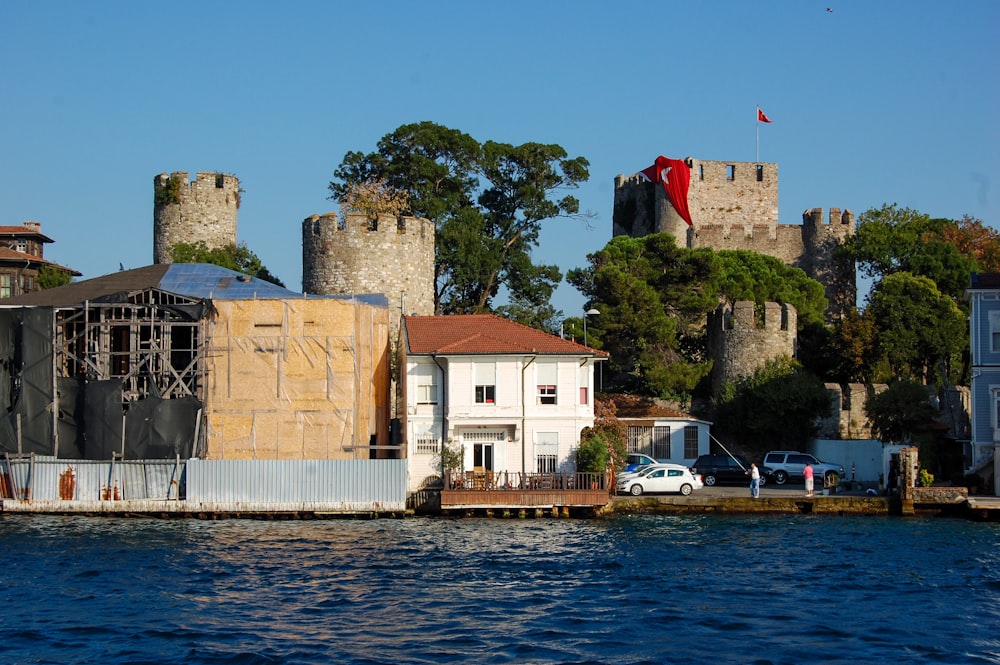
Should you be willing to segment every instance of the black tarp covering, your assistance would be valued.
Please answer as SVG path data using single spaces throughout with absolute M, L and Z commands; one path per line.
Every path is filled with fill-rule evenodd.
M 53 352 L 51 334 L 54 312 L 47 308 L 0 309 L 0 401 L 5 417 L 0 419 L 0 446 L 4 451 L 53 455 L 53 426 L 52 408 L 53 400 Z M 21 440 L 19 445 L 16 436 L 18 419 L 20 423 Z
M 84 382 L 81 378 L 57 378 L 59 400 L 58 433 L 59 457 L 69 459 L 84 459 L 82 451 L 84 442 L 83 437 L 84 432 L 83 423 L 77 423 L 77 415 L 82 413 L 82 402 L 84 391 Z
M 88 381 L 83 377 L 55 377 L 52 338 L 54 309 L 32 308 L 0 309 L 0 452 L 54 455 L 64 459 L 108 460 L 123 452 L 122 432 L 123 420 L 125 428 L 124 454 L 126 459 L 173 459 L 177 454 L 186 459 L 193 454 L 196 425 L 201 404 L 195 397 L 166 400 L 151 396 L 129 404 L 127 417 L 123 419 L 122 380 Z M 53 437 L 53 404 L 57 405 L 58 438 Z M 192 305 L 189 315 L 196 316 L 204 311 Z M 21 442 L 17 440 L 17 420 L 20 420 Z
M 83 425 L 83 458 L 93 460 L 111 460 L 113 453 L 123 453 L 122 434 L 123 423 L 122 394 L 123 383 L 119 380 L 107 380 L 105 381 L 88 381 L 82 385 L 82 416 L 77 412 L 76 422 Z
M 84 459 L 111 459 L 112 455 L 124 453 L 124 459 L 172 459 L 179 454 L 183 460 L 192 456 L 196 426 L 201 408 L 200 401 L 191 396 L 175 399 L 146 398 L 131 402 L 123 423 L 122 398 L 122 383 L 118 381 L 87 382 L 84 386 Z M 122 425 L 125 429 L 124 451 L 122 439 Z
M 196 426 L 202 406 L 198 399 L 192 396 L 173 399 L 164 399 L 149 397 L 130 404 L 126 419 L 126 459 L 154 459 L 173 458 L 178 454 L 183 460 L 193 456 Z

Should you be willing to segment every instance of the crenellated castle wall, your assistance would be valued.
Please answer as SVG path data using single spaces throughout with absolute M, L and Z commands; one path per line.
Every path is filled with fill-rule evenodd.
M 239 206 L 239 179 L 232 175 L 212 172 L 197 172 L 195 180 L 189 181 L 189 172 L 180 171 L 169 174 L 161 173 L 154 178 L 154 208 L 153 261 L 158 264 L 171 262 L 170 249 L 174 244 L 204 242 L 210 249 L 237 243 L 237 213 Z
M 707 326 L 709 355 L 714 361 L 712 372 L 712 388 L 715 395 L 719 394 L 726 383 L 750 376 L 769 361 L 783 357 L 795 357 L 797 336 L 797 311 L 793 305 L 766 302 L 760 311 L 752 301 L 738 301 L 732 305 L 721 305 L 709 314 Z
M 615 177 L 613 234 L 637 237 L 663 232 L 674 236 L 680 246 L 718 250 L 745 250 L 775 257 L 788 265 L 800 268 L 823 285 L 829 302 L 827 313 L 829 319 L 837 318 L 854 305 L 856 297 L 856 277 L 853 263 L 839 264 L 834 250 L 855 232 L 855 219 L 852 212 L 835 208 L 829 209 L 829 222 L 824 222 L 821 208 L 804 211 L 802 225 L 778 224 L 778 171 L 777 164 L 709 161 L 686 158 L 692 172 L 688 200 L 693 222 L 690 227 L 677 215 L 660 185 L 655 185 L 638 175 Z
M 434 315 L 434 295 L 435 227 L 433 222 L 422 218 L 381 215 L 374 221 L 362 214 L 349 214 L 343 219 L 335 213 L 307 217 L 302 224 L 303 292 L 325 295 L 348 295 L 368 293 L 384 293 L 389 300 L 391 337 L 395 339 L 401 313 L 425 315 Z

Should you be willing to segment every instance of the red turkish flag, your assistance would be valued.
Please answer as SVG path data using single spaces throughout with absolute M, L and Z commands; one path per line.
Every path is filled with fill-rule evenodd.
M 762 110 L 758 106 L 757 113 L 757 118 L 758 122 L 771 123 L 772 121 L 766 116 Z
M 690 181 L 690 168 L 684 161 L 667 158 L 661 155 L 656 160 L 653 165 L 640 171 L 641 176 L 654 183 L 661 183 L 672 206 L 689 226 L 693 226 L 688 205 L 688 193 Z

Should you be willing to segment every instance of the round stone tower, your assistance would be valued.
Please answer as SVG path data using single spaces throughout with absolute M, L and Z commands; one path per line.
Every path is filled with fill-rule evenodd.
M 154 212 L 153 261 L 158 264 L 171 262 L 170 249 L 174 244 L 204 242 L 210 249 L 237 243 L 237 214 L 240 198 L 239 180 L 233 175 L 211 172 L 198 172 L 195 180 L 190 181 L 188 172 L 161 173 L 154 178 Z
M 352 295 L 376 293 L 384 294 L 389 301 L 391 338 L 395 339 L 401 314 L 434 315 L 434 293 L 435 227 L 433 222 L 422 218 L 382 215 L 373 220 L 362 214 L 348 214 L 344 220 L 334 213 L 310 216 L 303 221 L 303 271 L 302 284 L 303 292 L 324 295 Z
M 731 307 L 727 304 L 718 306 L 708 317 L 708 352 L 713 361 L 712 378 L 713 395 L 719 396 L 726 383 L 750 376 L 769 361 L 782 357 L 795 357 L 797 350 L 797 311 L 793 305 L 765 301 L 763 311 L 757 311 L 754 301 L 737 301 Z

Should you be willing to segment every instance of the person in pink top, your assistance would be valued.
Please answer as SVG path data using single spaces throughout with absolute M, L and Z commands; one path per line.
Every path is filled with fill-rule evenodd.
M 807 463 L 804 468 L 803 471 L 804 480 L 805 484 L 806 496 L 813 496 L 814 488 L 814 470 L 811 464 Z

